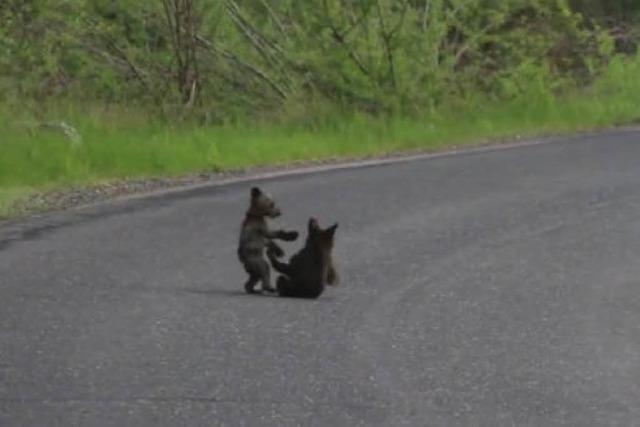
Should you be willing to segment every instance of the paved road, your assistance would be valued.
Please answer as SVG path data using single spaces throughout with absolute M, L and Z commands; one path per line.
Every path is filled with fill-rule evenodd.
M 335 249 L 343 284 L 314 301 L 242 295 L 244 275 L 235 257 L 236 236 L 251 182 L 46 217 L 16 230 L 16 226 L 0 228 L 0 426 L 347 426 L 564 425 L 587 426 L 640 425 L 640 133 L 630 131 L 564 140 L 551 144 L 271 180 L 261 184 L 276 195 L 286 214 L 278 222 L 302 230 L 310 214 L 324 222 L 340 221 Z M 285 245 L 289 253 L 299 244 Z

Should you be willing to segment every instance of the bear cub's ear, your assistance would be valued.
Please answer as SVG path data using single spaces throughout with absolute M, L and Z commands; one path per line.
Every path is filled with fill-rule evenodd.
M 312 217 L 310 217 L 308 223 L 308 230 L 309 232 L 316 231 L 319 229 L 319 224 L 316 218 Z

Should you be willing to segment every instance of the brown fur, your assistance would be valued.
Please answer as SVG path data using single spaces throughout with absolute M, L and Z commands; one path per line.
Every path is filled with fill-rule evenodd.
M 276 291 L 271 285 L 269 264 L 264 257 L 264 248 L 268 247 L 273 256 L 278 257 L 284 256 L 283 250 L 272 240 L 277 239 L 288 241 L 297 240 L 298 232 L 294 231 L 270 230 L 267 223 L 267 218 L 275 218 L 281 215 L 281 211 L 276 205 L 272 198 L 264 194 L 259 188 L 255 187 L 251 189 L 251 203 L 241 227 L 238 249 L 238 257 L 250 277 L 244 285 L 246 293 L 255 293 L 255 285 L 261 281 L 263 291 Z
M 284 264 L 277 259 L 277 253 L 269 248 L 267 254 L 275 270 L 281 273 L 277 281 L 277 289 L 280 296 L 307 298 L 317 298 L 322 294 L 326 285 L 338 285 L 338 276 L 334 266 L 331 253 L 334 241 L 334 237 L 338 224 L 333 225 L 325 230 L 321 229 L 316 219 L 310 218 L 308 225 L 308 236 L 304 247 L 290 259 L 289 264 Z

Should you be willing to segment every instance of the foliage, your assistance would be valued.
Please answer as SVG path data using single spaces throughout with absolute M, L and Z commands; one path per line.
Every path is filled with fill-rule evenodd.
M 146 109 L 167 119 L 197 118 L 206 122 L 226 122 L 249 116 L 275 121 L 291 113 L 300 120 L 313 120 L 325 107 L 375 113 L 420 114 L 451 102 L 465 102 L 470 97 L 487 95 L 494 99 L 508 99 L 522 95 L 531 78 L 558 91 L 589 82 L 614 54 L 610 36 L 601 24 L 625 16 L 623 2 L 546 0 L 339 0 L 221 0 L 213 3 L 200 0 L 154 0 L 147 2 L 132 0 L 7 0 L 0 4 L 0 19 L 5 23 L 0 29 L 0 91 L 12 102 L 39 111 L 45 98 L 124 103 Z

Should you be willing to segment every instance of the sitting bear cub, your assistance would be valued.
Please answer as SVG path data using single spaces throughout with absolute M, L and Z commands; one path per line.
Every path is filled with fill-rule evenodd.
M 308 236 L 304 247 L 296 254 L 292 256 L 288 264 L 280 262 L 277 258 L 281 256 L 276 249 L 271 247 L 267 248 L 267 254 L 275 270 L 282 274 L 278 277 L 276 286 L 279 295 L 285 297 L 318 298 L 322 293 L 326 285 L 338 285 L 338 277 L 333 264 L 332 253 L 335 232 L 338 227 L 337 223 L 326 229 L 321 229 L 316 218 L 310 218 L 308 224 Z

